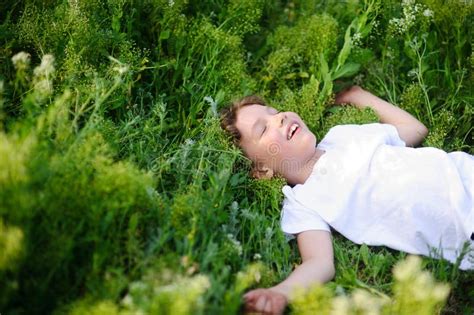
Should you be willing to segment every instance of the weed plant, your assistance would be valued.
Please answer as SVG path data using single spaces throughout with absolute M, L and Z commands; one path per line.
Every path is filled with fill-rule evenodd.
M 472 25 L 474 6 L 471 1 L 403 0 L 320 1 L 216 0 L 205 1 L 155 0 L 14 1 L 6 0 L 0 6 L 0 314 L 61 314 L 240 314 L 243 292 L 252 288 L 272 286 L 285 278 L 300 261 L 295 241 L 287 239 L 279 229 L 282 179 L 259 181 L 248 178 L 249 162 L 220 130 L 217 111 L 237 97 L 257 92 L 279 109 L 297 111 L 320 140 L 334 124 L 377 122 L 374 112 L 332 106 L 335 92 L 356 83 L 410 112 L 431 130 L 423 145 L 474 154 L 472 142 L 474 59 L 472 48 Z M 335 234 L 336 277 L 329 284 L 296 294 L 288 312 L 296 314 L 472 314 L 474 310 L 474 275 L 442 260 L 418 259 L 381 247 L 357 246 Z

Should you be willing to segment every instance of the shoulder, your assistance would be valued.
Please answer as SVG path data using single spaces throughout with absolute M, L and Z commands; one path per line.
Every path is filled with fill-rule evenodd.
M 390 124 L 375 122 L 374 123 L 362 124 L 351 124 L 339 125 L 332 127 L 328 133 L 330 142 L 341 144 L 342 143 L 364 143 L 366 142 L 376 144 L 386 144 L 396 146 L 405 146 L 405 142 L 400 137 L 396 127 Z

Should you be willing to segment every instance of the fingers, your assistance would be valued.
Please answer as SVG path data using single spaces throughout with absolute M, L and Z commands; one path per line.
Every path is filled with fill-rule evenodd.
M 273 311 L 273 306 L 272 299 L 265 299 L 265 303 L 263 309 L 264 314 L 274 314 Z
M 271 304 L 269 301 L 268 294 L 262 289 L 258 289 L 249 292 L 243 296 L 245 300 L 245 308 L 246 312 L 260 312 L 258 313 L 264 312 L 270 314 L 271 308 Z
M 247 292 L 244 296 L 243 294 L 244 301 L 247 303 L 245 304 L 250 304 L 254 305 L 256 301 L 256 300 L 262 293 L 262 289 L 258 289 Z
M 275 315 L 279 315 L 283 314 L 283 312 L 286 306 L 286 300 L 281 298 L 280 296 L 272 295 L 268 300 L 266 305 L 264 309 L 264 313 L 267 314 Z
M 255 312 L 259 314 L 272 315 L 282 315 L 287 303 L 286 298 L 282 295 L 271 291 L 266 289 L 258 289 L 249 292 L 244 295 L 245 303 L 245 312 Z
M 360 86 L 355 85 L 348 88 L 342 91 L 337 94 L 335 100 L 335 104 L 345 104 L 350 103 L 359 95 L 364 91 Z
M 258 289 L 250 291 L 243 295 L 243 298 L 247 300 L 247 299 L 251 299 L 255 298 L 255 297 L 261 289 Z
M 257 301 L 255 305 L 255 309 L 258 311 L 268 312 L 267 311 L 267 307 L 270 307 L 271 309 L 271 303 L 268 303 L 268 298 L 265 296 L 260 296 Z
M 279 296 L 275 296 L 272 301 L 272 314 L 279 315 L 283 314 L 284 311 L 287 304 L 287 298 L 281 295 Z
M 349 89 L 347 89 L 337 94 L 335 100 L 335 104 L 338 104 L 347 103 L 347 98 L 349 91 Z

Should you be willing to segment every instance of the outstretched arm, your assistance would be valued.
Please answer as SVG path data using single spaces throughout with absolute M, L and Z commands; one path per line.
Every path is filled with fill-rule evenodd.
M 298 287 L 307 288 L 316 283 L 323 283 L 333 279 L 335 272 L 333 258 L 333 250 L 330 232 L 325 231 L 312 230 L 299 233 L 297 236 L 298 247 L 302 258 L 303 263 L 293 271 L 288 278 L 276 286 L 266 289 L 258 289 L 248 292 L 244 296 L 246 307 L 246 311 L 257 312 L 262 312 L 266 314 L 282 314 L 291 296 L 292 291 Z
M 340 104 L 349 103 L 361 109 L 368 106 L 374 110 L 382 123 L 391 124 L 395 126 L 401 139 L 405 142 L 407 146 L 415 147 L 421 143 L 428 133 L 427 127 L 410 114 L 402 109 L 393 105 L 365 90 L 357 86 L 354 86 L 338 94 L 336 98 L 336 104 Z

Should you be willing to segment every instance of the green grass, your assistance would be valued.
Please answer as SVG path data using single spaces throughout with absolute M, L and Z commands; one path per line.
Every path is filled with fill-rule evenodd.
M 335 124 L 377 122 L 374 112 L 332 106 L 335 91 L 356 83 L 410 112 L 431 130 L 423 145 L 474 154 L 472 142 L 474 59 L 471 43 L 474 6 L 470 1 L 445 0 L 395 1 L 266 1 L 182 1 L 149 0 L 21 1 L 8 0 L 0 5 L 0 313 L 17 314 L 52 313 L 123 313 L 140 311 L 163 314 L 239 314 L 242 293 L 251 288 L 272 286 L 285 278 L 300 261 L 295 241 L 287 241 L 279 228 L 282 180 L 254 181 L 248 177 L 249 163 L 220 130 L 217 112 L 233 99 L 252 93 L 260 94 L 278 109 L 297 111 L 319 139 Z M 423 258 L 421 267 L 452 288 L 447 300 L 429 298 L 416 304 L 408 292 L 425 288 L 395 279 L 392 270 L 407 255 L 386 248 L 357 246 L 336 234 L 334 241 L 337 274 L 334 280 L 297 301 L 287 312 L 306 314 L 329 307 L 335 297 L 355 303 L 358 294 L 376 306 L 385 298 L 394 301 L 391 313 L 406 314 L 414 311 L 409 307 L 426 305 L 427 313 L 470 314 L 474 312 L 474 272 L 463 272 L 447 262 Z M 351 304 L 360 313 L 368 312 Z

